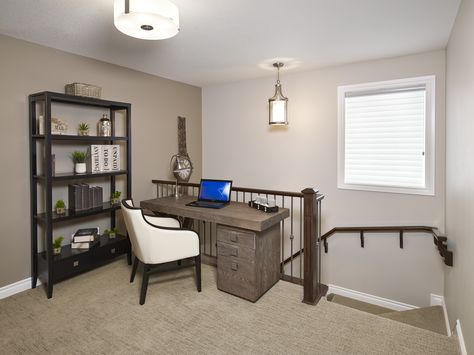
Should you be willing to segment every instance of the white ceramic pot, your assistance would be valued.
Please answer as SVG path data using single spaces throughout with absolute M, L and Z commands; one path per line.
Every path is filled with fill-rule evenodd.
M 57 248 L 53 248 L 53 253 L 54 255 L 58 255 L 61 254 L 61 247 Z
M 82 173 L 86 173 L 86 163 L 76 163 L 75 166 L 75 173 L 82 174 Z

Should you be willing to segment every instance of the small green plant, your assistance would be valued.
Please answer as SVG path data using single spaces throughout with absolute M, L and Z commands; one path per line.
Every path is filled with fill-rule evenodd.
M 61 248 L 62 240 L 63 242 L 64 238 L 63 236 L 58 236 L 60 237 L 55 238 L 53 242 L 53 248 L 58 249 L 56 248 Z
M 110 239 L 111 239 L 115 238 L 118 233 L 119 233 L 118 228 L 114 227 L 115 228 L 107 229 L 105 230 L 104 233 L 106 236 L 107 234 Z
M 83 122 L 78 125 L 78 130 L 81 131 L 88 131 L 89 129 L 89 124 Z
M 111 198 L 114 199 L 119 199 L 121 195 L 121 192 L 120 191 L 116 191 L 112 193 Z
M 104 231 L 104 234 L 108 235 L 113 234 L 118 234 L 119 232 L 119 231 L 117 227 L 113 227 L 115 228 L 107 229 Z
M 65 208 L 66 206 L 64 201 L 60 199 L 60 200 L 57 201 L 55 205 L 55 208 L 58 209 Z
M 87 156 L 87 152 L 81 151 L 74 151 L 71 155 L 71 157 L 73 161 L 75 164 L 80 163 L 85 163 Z

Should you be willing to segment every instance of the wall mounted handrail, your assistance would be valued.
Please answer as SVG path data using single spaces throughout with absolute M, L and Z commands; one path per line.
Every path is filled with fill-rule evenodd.
M 433 242 L 437 246 L 439 253 L 443 259 L 445 264 L 449 266 L 453 266 L 453 252 L 448 250 L 447 241 L 447 237 L 440 234 L 436 227 L 426 226 L 367 226 L 363 227 L 359 226 L 360 227 L 337 227 L 330 230 L 323 235 L 322 235 L 321 239 L 324 245 L 325 253 L 328 253 L 328 238 L 337 233 L 359 233 L 360 237 L 361 247 L 364 247 L 364 233 L 368 232 L 371 233 L 390 233 L 399 232 L 400 248 L 403 248 L 403 241 L 404 233 L 414 233 L 418 232 L 431 234 L 433 238 Z
M 280 277 L 283 280 L 303 285 L 304 293 L 303 303 L 316 304 L 327 291 L 327 286 L 321 283 L 321 206 L 324 196 L 312 188 L 307 188 L 299 192 L 284 191 L 232 186 L 231 197 L 233 201 L 245 203 L 257 196 L 262 195 L 280 200 L 279 206 L 290 209 L 290 216 L 285 229 L 285 219 L 281 223 L 281 250 Z M 176 181 L 171 180 L 153 179 L 152 181 L 157 187 L 157 197 L 165 197 L 173 194 L 176 188 L 182 193 L 196 196 L 196 189 L 199 189 L 200 183 L 181 182 L 176 185 Z M 216 240 L 212 238 L 213 228 L 202 222 L 198 227 L 203 236 L 203 260 L 208 259 L 211 263 L 215 264 L 217 252 L 213 246 L 217 245 Z M 293 265 L 297 270 L 299 262 L 299 277 L 294 274 Z M 288 252 L 290 256 L 284 259 Z M 206 234 L 209 238 L 207 243 Z M 298 231 L 295 228 L 299 225 Z M 297 249 L 296 254 L 293 248 Z

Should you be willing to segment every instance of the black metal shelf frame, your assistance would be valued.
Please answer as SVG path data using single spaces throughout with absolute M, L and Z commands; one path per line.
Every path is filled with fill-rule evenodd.
M 75 96 L 46 91 L 29 95 L 29 126 L 30 148 L 30 186 L 31 208 L 30 212 L 31 230 L 31 260 L 32 288 L 36 288 L 38 277 L 46 286 L 47 297 L 51 299 L 53 291 L 53 284 L 59 280 L 53 276 L 64 271 L 54 269 L 62 266 L 55 261 L 58 257 L 53 255 L 52 237 L 54 223 L 106 213 L 110 213 L 110 224 L 113 229 L 116 224 L 115 212 L 121 207 L 107 202 L 101 208 L 75 212 L 68 211 L 66 215 L 60 216 L 53 213 L 52 189 L 54 184 L 61 181 L 91 179 L 101 177 L 106 177 L 110 179 L 110 190 L 115 192 L 116 176 L 121 175 L 126 175 L 126 196 L 131 198 L 131 104 L 122 102 Z M 77 174 L 69 173 L 55 174 L 52 170 L 52 147 L 54 143 L 67 144 L 86 144 L 92 142 L 103 142 L 112 144 L 117 141 L 124 141 L 126 146 L 126 169 L 123 170 L 92 174 Z M 111 137 L 63 135 L 51 135 L 51 108 L 53 103 L 60 103 L 81 106 L 99 107 L 109 109 L 109 116 L 112 122 L 112 133 Z M 126 136 L 115 136 L 115 115 L 117 111 L 125 111 L 126 123 Z M 43 113 L 44 119 L 45 133 L 40 135 L 36 131 L 36 103 L 41 103 L 44 107 Z M 45 248 L 40 261 L 38 249 L 38 228 L 40 224 L 45 230 Z M 45 199 L 41 209 L 47 212 L 38 214 L 38 201 L 37 197 L 39 189 L 44 189 Z M 39 163 L 38 162 L 37 142 L 43 142 L 44 150 Z M 38 164 L 41 164 L 45 175 L 38 175 Z M 96 258 L 88 269 L 101 264 Z M 131 263 L 131 250 L 128 242 L 127 256 Z M 75 276 L 74 271 L 70 276 Z

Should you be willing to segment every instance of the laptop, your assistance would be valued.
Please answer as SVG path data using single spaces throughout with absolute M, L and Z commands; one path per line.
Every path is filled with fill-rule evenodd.
M 187 204 L 187 206 L 210 208 L 218 209 L 223 207 L 230 203 L 230 194 L 232 185 L 232 181 L 228 180 L 221 180 L 201 179 L 198 200 L 192 202 Z

